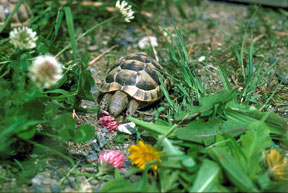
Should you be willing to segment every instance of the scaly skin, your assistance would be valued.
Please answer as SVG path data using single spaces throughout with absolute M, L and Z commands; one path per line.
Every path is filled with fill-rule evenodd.
M 116 117 L 121 113 L 127 108 L 126 113 L 127 116 L 131 116 L 135 113 L 136 109 L 140 106 L 139 101 L 132 99 L 129 102 L 128 99 L 128 95 L 125 93 L 121 91 L 116 91 L 113 95 L 109 93 L 106 93 L 103 97 L 100 104 L 100 108 L 101 112 L 103 110 L 107 111 L 108 110 L 111 116 Z
M 120 113 L 124 111 L 124 110 L 127 106 L 128 102 L 128 98 L 127 94 L 121 91 L 116 91 L 114 95 L 111 98 L 109 105 L 109 112 L 113 117 L 117 117 Z

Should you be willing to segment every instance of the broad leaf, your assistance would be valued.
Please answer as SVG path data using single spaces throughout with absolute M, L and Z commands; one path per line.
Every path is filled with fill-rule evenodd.
M 252 179 L 253 178 L 255 177 L 256 172 L 260 169 L 258 164 L 261 153 L 268 147 L 269 147 L 271 143 L 271 139 L 269 135 L 270 131 L 269 132 L 269 127 L 264 123 L 260 121 L 256 121 L 250 124 L 249 125 L 246 134 L 241 136 L 242 148 L 243 151 L 246 156 L 247 160 L 247 162 L 246 173 L 250 175 Z
M 225 172 L 229 179 L 235 186 L 239 188 L 240 191 L 247 192 L 256 192 L 260 191 L 258 189 L 253 182 L 249 177 L 243 170 L 242 168 L 237 165 L 237 163 L 232 155 L 224 149 L 222 148 L 216 147 L 215 148 L 211 148 L 208 152 L 211 157 L 223 167 Z
M 78 142 L 84 142 L 89 140 L 93 138 L 95 134 L 95 130 L 91 125 L 85 124 L 86 125 L 81 125 L 77 130 L 73 139 L 72 140 L 72 141 L 80 143 Z
M 195 180 L 194 183 L 189 192 L 230 192 L 226 188 L 221 185 L 221 179 L 222 177 L 221 170 L 220 166 L 216 163 L 207 159 L 205 159 L 202 164 L 199 171 L 198 172 Z
M 199 98 L 200 106 L 194 106 L 188 105 L 186 110 L 185 111 L 179 112 L 179 114 L 175 116 L 175 120 L 178 121 L 185 119 L 186 120 L 192 119 L 194 117 L 209 110 L 212 112 L 214 105 L 219 104 L 224 104 L 231 100 L 233 96 L 233 92 L 235 91 L 231 91 L 223 90 L 225 91 L 221 91 L 213 95 L 210 95 L 206 97 Z
M 134 122 L 136 125 L 144 129 L 157 134 L 161 134 L 166 135 L 164 134 L 170 133 L 167 137 L 173 137 L 171 138 L 175 137 L 175 133 L 173 132 L 174 130 L 170 131 L 172 127 L 172 129 L 175 127 L 171 126 L 165 126 L 152 123 L 145 122 L 134 118 L 132 117 L 130 117 L 126 118 L 130 121 Z M 172 132 L 172 133 L 169 132 L 171 131 Z
M 219 131 L 222 120 L 220 119 L 216 119 L 214 120 L 205 122 L 202 120 L 193 121 L 185 127 L 178 130 L 176 133 L 177 138 L 184 140 L 196 142 L 206 144 L 204 145 L 209 145 L 215 141 L 215 137 L 216 135 Z

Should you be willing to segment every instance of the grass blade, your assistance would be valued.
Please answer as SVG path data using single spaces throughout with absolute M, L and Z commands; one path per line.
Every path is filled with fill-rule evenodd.
M 63 9 L 59 10 L 58 16 L 57 16 L 55 28 L 54 39 L 55 40 L 58 34 L 61 24 L 64 14 L 63 10 L 61 10 Z
M 77 58 L 77 46 L 75 36 L 74 30 L 73 19 L 70 7 L 64 7 L 65 14 L 66 18 L 67 28 L 68 26 L 68 31 L 70 38 L 72 48 L 73 52 L 73 59 L 76 64 Z

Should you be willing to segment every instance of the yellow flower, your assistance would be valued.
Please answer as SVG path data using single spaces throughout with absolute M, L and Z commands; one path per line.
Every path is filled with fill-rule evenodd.
M 150 167 L 153 171 L 155 176 L 157 173 L 157 169 L 160 162 L 161 162 L 160 157 L 161 152 L 156 150 L 155 148 L 150 145 L 148 145 L 144 144 L 141 140 L 140 142 L 139 140 L 138 145 L 132 145 L 128 150 L 128 151 L 131 155 L 127 157 L 130 159 L 131 159 L 131 163 L 137 165 L 137 167 L 143 170 L 148 162 L 155 161 L 157 161 L 157 163 L 150 166 Z
M 270 171 L 273 175 L 273 179 L 276 180 L 287 180 L 288 182 L 288 160 L 282 156 L 280 154 L 276 149 L 271 149 L 270 152 L 265 152 L 265 157 Z

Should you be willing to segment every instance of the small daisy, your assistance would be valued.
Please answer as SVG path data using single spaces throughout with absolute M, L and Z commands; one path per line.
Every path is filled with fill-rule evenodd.
M 130 22 L 130 20 L 131 20 L 134 18 L 133 13 L 134 15 L 134 11 L 131 9 L 132 7 L 131 5 L 127 5 L 129 4 L 125 1 L 120 2 L 120 0 L 117 0 L 115 7 L 118 9 L 124 18 L 125 22 Z
M 20 27 L 16 28 L 12 31 L 9 34 L 10 39 L 10 43 L 13 44 L 15 48 L 24 49 L 31 49 L 35 47 L 36 47 L 36 41 L 38 37 L 36 36 L 36 32 L 32 31 L 33 30 L 29 28 L 25 26 L 26 27 Z
M 131 163 L 137 165 L 137 167 L 143 170 L 148 162 L 155 161 L 157 161 L 157 163 L 149 167 L 153 170 L 155 176 L 157 173 L 157 169 L 160 162 L 161 162 L 160 157 L 161 152 L 156 150 L 157 149 L 149 145 L 144 144 L 141 140 L 140 142 L 139 140 L 138 145 L 132 145 L 128 150 L 128 151 L 131 155 L 127 157 L 130 159 L 131 159 Z
M 120 168 L 124 166 L 125 157 L 124 154 L 119 151 L 111 150 L 105 152 L 101 154 L 100 155 L 98 161 L 99 164 L 103 164 L 109 167 L 116 168 L 120 169 Z
M 269 152 L 265 152 L 265 157 L 268 165 L 269 171 L 270 171 L 272 175 L 274 180 L 287 180 L 288 182 L 288 159 L 281 156 L 279 152 L 275 149 L 271 149 Z
M 58 80 L 62 78 L 62 64 L 57 61 L 55 57 L 47 55 L 43 56 L 38 56 L 33 62 L 29 69 L 30 73 L 30 77 L 37 87 L 42 88 L 48 88 L 54 85 Z

